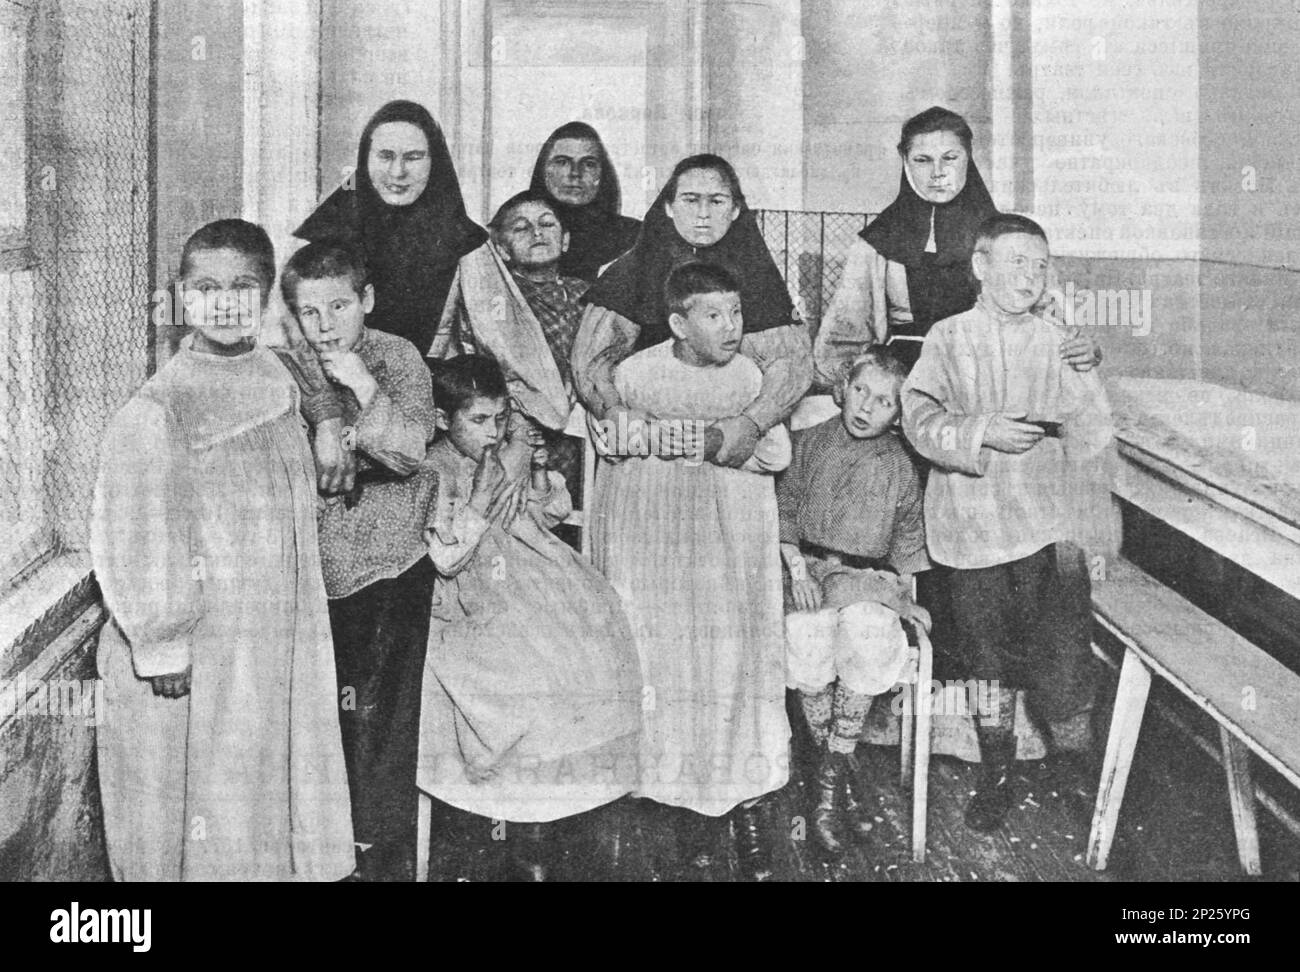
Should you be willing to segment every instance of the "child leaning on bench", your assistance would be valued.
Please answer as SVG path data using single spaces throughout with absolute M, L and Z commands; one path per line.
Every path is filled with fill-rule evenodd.
M 1044 292 L 1049 257 L 1047 237 L 1039 225 L 1023 216 L 1004 214 L 986 219 L 977 233 L 971 265 L 982 289 L 975 308 L 937 323 L 903 389 L 904 427 L 910 441 L 932 464 L 924 500 L 928 551 L 935 562 L 953 567 L 950 583 L 952 611 L 968 677 L 998 685 L 1001 690 L 1024 689 L 1027 709 L 1053 749 L 1064 749 L 1065 728 L 1086 718 L 1094 694 L 1089 578 L 1057 550 L 1084 517 L 1069 504 L 1112 437 L 1106 394 L 1095 372 L 1076 373 L 1060 359 L 1063 331 L 1033 312 Z M 996 830 L 1012 802 L 1010 771 L 1016 748 L 1011 705 L 999 705 L 998 718 L 976 720 L 983 766 L 979 786 L 966 811 L 966 823 L 975 830 Z
M 790 578 L 785 597 L 788 683 L 797 691 L 811 733 L 821 753 L 816 782 L 817 803 L 811 815 L 813 836 L 828 853 L 843 851 L 846 830 L 859 837 L 871 830 L 871 810 L 862 804 L 861 777 L 853 756 L 874 697 L 891 689 L 906 670 L 909 646 L 899 617 L 929 626 L 929 617 L 911 598 L 911 575 L 930 567 L 925 548 L 921 488 L 916 468 L 896 432 L 905 365 L 891 349 L 876 346 L 854 359 L 833 391 L 841 414 L 795 434 L 792 463 L 778 483 L 781 553 Z

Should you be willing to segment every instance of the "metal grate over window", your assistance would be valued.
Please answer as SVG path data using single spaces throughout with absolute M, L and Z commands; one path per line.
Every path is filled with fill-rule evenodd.
M 841 279 L 847 251 L 868 218 L 878 214 L 780 210 L 754 210 L 758 225 L 803 319 L 814 335 Z
M 25 140 L 26 176 L 22 258 L 0 267 L 0 541 L 0 586 L 50 552 L 83 549 L 105 423 L 147 376 L 150 305 L 150 59 L 151 3 L 147 0 L 34 0 L 26 5 L 25 131 L 0 133 L 0 137 Z

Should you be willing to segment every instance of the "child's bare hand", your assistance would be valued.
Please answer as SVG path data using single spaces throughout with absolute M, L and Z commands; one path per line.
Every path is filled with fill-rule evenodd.
M 821 586 L 817 581 L 810 577 L 792 579 L 792 595 L 796 608 L 801 611 L 819 611 L 823 602 L 823 594 Z
M 903 603 L 900 615 L 904 620 L 922 628 L 928 634 L 932 629 L 932 618 L 927 609 L 917 604 L 909 598 Z
M 1069 331 L 1067 336 L 1060 345 L 1060 357 L 1073 369 L 1080 372 L 1087 372 L 1101 363 L 1101 350 L 1076 326 Z
M 983 441 L 984 446 L 1008 454 L 1022 454 L 1038 443 L 1043 437 L 1044 433 L 1041 427 L 1024 421 L 1025 415 L 1011 416 L 998 414 L 994 416 L 985 430 Z
M 762 435 L 756 423 L 746 416 L 741 415 L 720 420 L 714 427 L 722 433 L 722 443 L 710 461 L 718 465 L 739 468 L 752 456 Z
M 533 448 L 531 462 L 533 469 L 543 468 L 547 468 L 550 461 L 550 457 L 549 450 L 544 447 Z
M 324 351 L 320 356 L 322 367 L 328 377 L 332 380 L 351 389 L 363 407 L 367 406 L 377 390 L 377 385 L 367 366 L 356 351 Z
M 326 495 L 345 494 L 353 488 L 356 470 L 355 455 L 344 441 L 342 419 L 335 418 L 320 422 L 317 427 L 313 439 L 313 453 L 317 468 L 319 492 Z
M 176 699 L 184 697 L 190 693 L 192 668 L 188 666 L 183 672 L 152 677 L 150 680 L 154 694 L 165 698 Z
M 498 454 L 499 446 L 494 445 L 485 449 L 474 473 L 469 504 L 481 514 L 490 519 L 509 489 L 510 484 Z

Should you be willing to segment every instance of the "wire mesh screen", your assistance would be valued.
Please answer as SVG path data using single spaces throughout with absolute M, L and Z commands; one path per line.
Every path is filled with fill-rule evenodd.
M 755 215 L 762 233 L 802 317 L 815 335 L 842 275 L 847 252 L 869 215 L 861 213 L 776 210 L 755 210 Z
M 150 0 L 40 0 L 32 5 L 25 88 L 27 127 L 26 233 L 30 256 L 26 266 L 7 272 L 3 284 L 8 304 L 0 371 L 5 393 L 0 419 L 5 434 L 0 476 L 0 564 L 9 568 L 54 549 L 83 549 L 103 430 L 109 418 L 145 379 L 151 298 L 149 272 L 149 140 Z

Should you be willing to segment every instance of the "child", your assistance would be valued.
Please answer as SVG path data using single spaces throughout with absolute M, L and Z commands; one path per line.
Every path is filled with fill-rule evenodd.
M 1064 365 L 1059 354 L 1063 333 L 1031 310 L 1044 292 L 1049 247 L 1042 227 L 1021 215 L 990 216 L 978 231 L 971 265 L 982 289 L 975 308 L 935 325 L 903 390 L 904 428 L 914 447 L 934 464 L 925 495 L 925 519 L 930 556 L 951 568 L 952 612 L 971 676 L 1006 689 L 1024 688 L 1028 707 L 1052 743 L 1054 729 L 1090 707 L 1093 693 L 1086 572 L 1058 570 L 1056 544 L 1066 538 L 1070 514 L 1065 499 L 1081 477 L 1076 463 L 1095 459 L 1112 436 L 1106 397 L 1095 372 L 1079 373 Z M 1012 801 L 1009 772 L 1015 753 L 1011 705 L 999 705 L 999 719 L 976 721 L 983 764 L 979 786 L 966 811 L 966 824 L 979 832 L 997 829 Z
M 565 433 L 572 409 L 572 379 L 569 360 L 582 313 L 581 298 L 589 286 L 585 280 L 560 276 L 559 263 L 570 242 L 553 204 L 543 194 L 527 190 L 510 198 L 500 207 L 489 224 L 493 243 L 461 258 L 453 299 L 449 300 L 429 356 L 444 359 L 459 354 L 482 354 L 494 358 L 503 370 L 513 401 L 545 439 L 553 467 L 563 474 L 571 494 L 581 482 L 580 441 Z
M 440 364 L 434 372 L 435 415 L 441 436 L 430 449 L 428 461 L 439 477 L 435 512 L 426 535 L 430 557 L 438 574 L 433 603 L 434 625 L 425 669 L 419 783 L 423 790 L 456 807 L 487 818 L 524 824 L 517 860 L 531 880 L 545 880 L 544 829 L 538 825 L 596 808 L 628 793 L 635 784 L 640 684 L 634 643 L 618 597 L 601 575 L 548 530 L 572 511 L 561 477 L 546 469 L 546 451 L 504 437 L 509 408 L 505 380 L 490 358 L 463 356 Z M 522 450 L 524 463 L 532 451 L 533 472 L 523 508 L 516 510 L 508 472 Z
M 180 274 L 187 293 L 186 314 L 194 330 L 174 357 L 115 415 L 106 435 L 92 521 L 91 557 L 110 617 L 100 636 L 97 661 L 104 683 L 106 713 L 97 732 L 98 762 L 111 870 L 116 880 L 339 880 L 354 867 L 351 820 L 335 698 L 334 664 L 317 541 L 313 460 L 298 412 L 298 387 L 274 354 L 255 340 L 275 273 L 272 246 L 263 229 L 241 220 L 222 220 L 200 228 L 183 247 Z
M 898 616 L 929 622 L 911 598 L 911 574 L 929 568 L 921 512 L 921 486 L 913 463 L 894 430 L 900 414 L 899 393 L 907 371 L 901 359 L 881 346 L 858 356 L 834 392 L 842 414 L 795 434 L 792 463 L 777 484 L 782 556 L 791 577 L 786 609 L 787 667 L 790 688 L 797 689 L 810 732 L 822 755 L 817 775 L 818 802 L 811 816 L 814 837 L 825 850 L 836 855 L 844 849 L 845 809 L 854 834 L 861 836 L 871 829 L 871 811 L 861 803 L 860 779 L 853 756 L 873 698 L 894 686 L 906 668 L 908 644 Z
M 629 458 L 602 467 L 594 510 L 593 541 L 598 565 L 624 599 L 636 635 L 646 690 L 640 795 L 717 819 L 740 806 L 737 824 L 742 864 L 751 877 L 762 879 L 771 869 L 758 831 L 758 798 L 783 786 L 788 777 L 789 727 L 785 710 L 784 646 L 781 631 L 781 582 L 773 472 L 786 467 L 790 457 L 789 433 L 779 424 L 761 438 L 753 456 L 740 468 L 722 467 L 690 456 Z M 729 272 L 711 265 L 691 262 L 670 272 L 665 285 L 672 339 L 635 354 L 617 367 L 614 384 L 627 408 L 661 421 L 697 423 L 716 433 L 715 423 L 741 414 L 759 393 L 763 375 L 748 357 L 737 355 L 743 329 L 738 284 Z M 698 867 L 709 863 L 702 832 L 682 820 L 695 838 L 683 849 Z
M 428 372 L 418 351 L 408 340 L 364 326 L 375 301 L 362 257 L 344 245 L 312 242 L 295 253 L 284 269 L 281 285 L 285 302 L 339 393 L 345 423 L 358 459 L 358 486 L 351 497 L 334 496 L 322 502 L 318 526 L 340 696 L 340 713 L 356 840 L 361 847 L 359 876 L 363 880 L 412 880 L 414 873 L 419 691 L 427 642 L 434 575 L 421 534 L 437 477 L 420 467 L 435 430 Z

